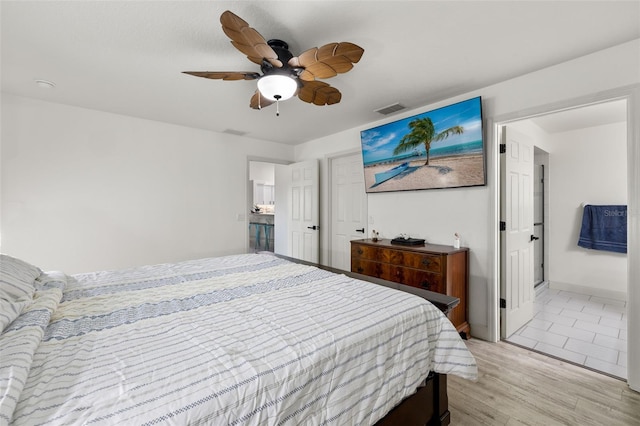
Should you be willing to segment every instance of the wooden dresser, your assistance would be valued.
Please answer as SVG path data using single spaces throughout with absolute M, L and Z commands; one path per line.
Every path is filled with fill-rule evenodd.
M 440 293 L 459 298 L 461 302 L 447 315 L 463 338 L 467 338 L 471 335 L 467 315 L 468 261 L 468 248 L 462 248 L 456 249 L 452 246 L 427 244 L 416 246 L 408 246 L 391 243 L 389 239 L 382 239 L 375 242 L 369 239 L 351 241 L 351 271 L 354 272 Z

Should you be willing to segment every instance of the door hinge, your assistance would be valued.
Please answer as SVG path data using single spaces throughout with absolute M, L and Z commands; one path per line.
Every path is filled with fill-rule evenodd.
M 500 298 L 500 308 L 505 308 L 506 310 L 506 300 L 504 298 Z
M 499 150 L 500 154 L 506 153 L 506 144 L 504 143 L 499 145 Z
M 504 221 L 500 221 L 499 227 L 500 225 L 500 231 L 506 231 L 506 222 Z

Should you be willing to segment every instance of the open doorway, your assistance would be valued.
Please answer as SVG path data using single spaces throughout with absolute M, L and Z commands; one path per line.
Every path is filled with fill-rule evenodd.
M 247 158 L 247 176 L 246 205 L 249 213 L 245 216 L 247 227 L 246 240 L 246 252 L 256 252 L 267 251 L 316 263 L 319 262 L 319 167 L 317 159 L 294 163 L 260 158 Z
M 536 170 L 543 173 L 543 182 L 539 188 L 534 187 L 534 193 L 540 192 L 542 207 L 536 205 L 532 242 L 543 241 L 536 249 L 536 259 L 542 258 L 543 268 L 534 273 L 533 285 L 537 282 L 532 320 L 511 335 L 502 337 L 511 342 L 621 378 L 626 378 L 627 344 L 626 290 L 628 283 L 626 254 L 601 252 L 579 248 L 577 243 L 584 204 L 627 205 L 627 111 L 626 99 L 595 104 L 507 123 L 533 136 L 536 146 Z M 539 232 L 535 227 L 541 217 L 542 228 Z
M 549 260 L 545 258 L 548 252 L 547 241 L 545 230 L 545 223 L 549 215 L 546 193 L 546 186 L 550 182 L 546 177 L 549 172 L 549 153 L 538 147 L 534 147 L 534 188 L 533 193 L 534 199 L 533 228 L 534 242 L 534 288 L 537 289 L 547 284 L 546 278 L 545 267 Z
M 267 162 L 255 161 L 249 161 L 248 206 L 249 215 L 248 226 L 248 252 L 269 251 L 273 252 L 275 244 L 275 231 L 274 227 L 276 210 L 275 201 L 275 164 Z

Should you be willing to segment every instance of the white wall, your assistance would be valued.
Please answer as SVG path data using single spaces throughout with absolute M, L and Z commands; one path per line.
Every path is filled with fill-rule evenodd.
M 275 165 L 272 163 L 261 162 L 255 161 L 250 161 L 250 168 L 249 175 L 251 180 L 259 181 L 266 184 L 273 185 L 275 181 Z
M 25 259 L 45 269 L 58 269 L 73 273 L 244 252 L 247 238 L 245 218 L 248 214 L 246 196 L 248 155 L 292 160 L 293 150 L 290 146 L 46 102 L 2 94 L 2 206 L 1 223 L 2 251 Z
M 550 159 L 551 165 L 549 176 L 551 182 L 549 197 L 550 217 L 549 230 L 552 236 L 550 242 L 549 277 L 552 287 L 571 290 L 581 290 L 598 296 L 625 298 L 627 290 L 627 254 L 584 249 L 577 246 L 582 217 L 582 203 L 587 202 L 591 204 L 627 204 L 627 134 L 626 123 L 618 123 L 550 135 L 554 149 Z
M 296 147 L 296 162 L 311 158 L 325 158 L 321 165 L 321 229 L 328 230 L 329 205 L 326 158 L 339 152 L 360 147 L 359 131 L 476 96 L 482 96 L 486 134 L 487 170 L 487 186 L 481 187 L 394 193 L 368 194 L 368 214 L 374 217 L 376 231 L 380 229 L 386 236 L 402 231 L 426 237 L 430 242 L 450 244 L 452 231 L 461 232 L 463 245 L 470 247 L 469 315 L 472 334 L 483 339 L 494 340 L 498 338 L 497 295 L 498 251 L 497 211 L 498 202 L 497 153 L 494 124 L 519 118 L 566 106 L 573 100 L 598 97 L 599 93 L 621 90 L 632 92 L 633 103 L 629 111 L 637 111 L 637 88 L 640 83 L 640 39 L 485 88 L 374 122 L 301 145 Z M 629 361 L 629 381 L 640 387 L 640 361 Z M 640 360 L 640 340 L 629 337 L 629 358 Z M 325 231 L 321 236 L 321 261 L 328 262 L 328 236 Z M 629 307 L 640 312 L 640 288 L 630 298 Z M 631 135 L 633 146 L 629 149 L 635 156 L 640 136 L 636 132 Z M 639 130 L 640 117 L 631 114 L 630 126 Z M 638 213 L 634 211 L 630 212 L 631 230 L 635 229 Z M 640 276 L 640 272 L 630 269 L 630 276 Z M 631 188 L 630 192 L 637 194 L 637 188 Z

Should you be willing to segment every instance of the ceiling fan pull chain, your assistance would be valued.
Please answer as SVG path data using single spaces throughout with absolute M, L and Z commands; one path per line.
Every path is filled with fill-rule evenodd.
M 275 95 L 274 97 L 276 100 L 276 116 L 280 117 L 279 116 L 280 114 L 279 111 L 279 101 L 281 97 L 280 95 Z

